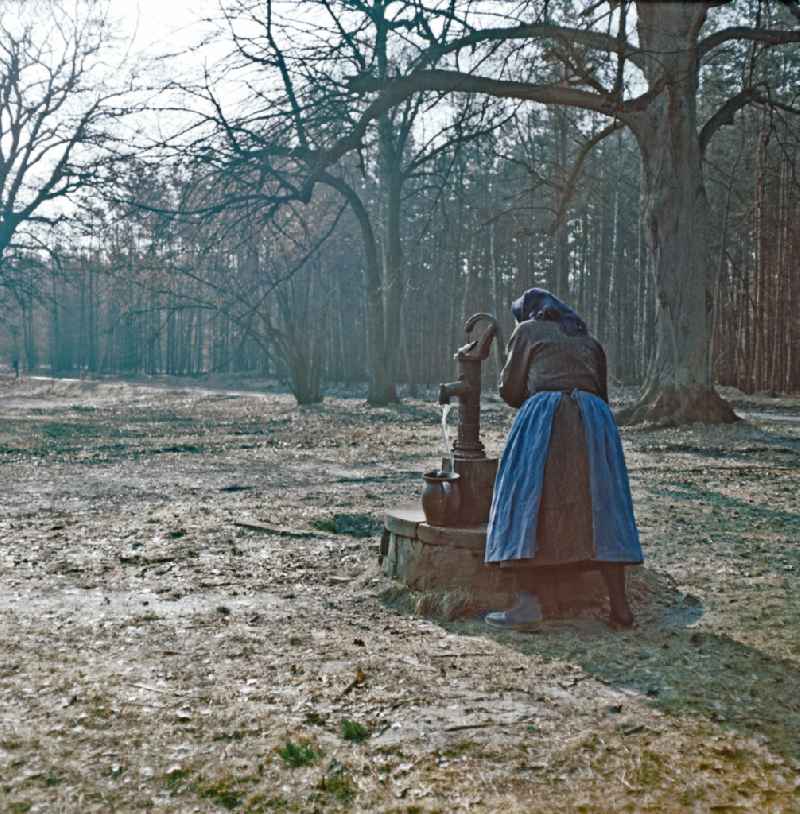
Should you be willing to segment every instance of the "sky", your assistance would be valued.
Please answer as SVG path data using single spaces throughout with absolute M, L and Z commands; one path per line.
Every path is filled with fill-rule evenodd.
M 153 54 L 165 51 L 176 50 L 176 46 L 189 47 L 198 41 L 204 30 L 201 20 L 204 16 L 212 16 L 218 9 L 218 0 L 111 0 L 109 5 L 112 17 L 119 21 L 120 32 L 123 36 L 132 38 L 134 50 Z
M 203 16 L 218 17 L 219 0 L 101 0 L 100 7 L 106 4 L 114 36 L 112 47 L 103 53 L 92 76 L 105 77 L 110 88 L 124 87 L 131 71 L 138 73 L 138 84 L 146 89 L 135 96 L 134 100 L 155 101 L 147 87 L 158 88 L 166 78 L 192 79 L 202 75 L 203 65 L 224 57 L 230 48 L 230 43 L 220 36 L 202 51 L 196 48 L 210 28 L 202 22 Z M 117 122 L 117 134 L 131 143 L 143 141 L 136 131 L 144 128 L 146 140 L 177 130 L 182 122 L 178 115 L 149 112 Z M 48 37 L 53 28 L 53 21 L 43 14 L 34 0 L 24 0 L 20 3 L 4 3 L 0 0 L 4 23 L 12 32 L 16 24 L 22 25 L 33 14 L 43 39 L 53 47 L 54 60 L 61 56 L 63 43 Z M 22 195 L 37 189 L 50 172 L 61 152 L 53 147 L 26 175 Z M 63 200 L 48 204 L 47 213 L 70 207 Z M 168 61 L 153 60 L 166 53 L 176 54 L 175 58 Z M 75 112 L 68 104 L 61 109 L 65 117 L 73 116 Z M 75 7 L 84 13 L 88 3 L 76 0 Z M 35 74 L 29 74 L 29 87 L 37 87 Z M 68 12 L 72 5 L 67 2 L 63 6 Z
M 190 84 L 201 79 L 204 68 L 224 59 L 230 52 L 231 44 L 227 37 L 213 37 L 207 42 L 212 25 L 205 21 L 209 18 L 219 21 L 219 0 L 107 0 L 111 19 L 123 50 L 127 70 L 134 69 L 142 86 L 158 87 L 173 79 Z M 182 128 L 185 116 L 171 112 L 151 112 L 139 114 L 134 123 L 156 138 Z M 162 103 L 169 106 L 178 101 L 174 95 L 151 99 L 157 108 Z

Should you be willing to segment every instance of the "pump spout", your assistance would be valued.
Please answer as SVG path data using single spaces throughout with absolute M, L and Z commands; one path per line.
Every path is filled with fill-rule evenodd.
M 462 399 L 469 394 L 472 389 L 465 381 L 460 380 L 452 383 L 440 384 L 438 402 L 441 405 L 450 404 L 451 398 L 455 397 Z

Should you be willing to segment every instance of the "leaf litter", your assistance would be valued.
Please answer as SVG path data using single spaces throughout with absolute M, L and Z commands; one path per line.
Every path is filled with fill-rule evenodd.
M 792 810 L 800 807 L 800 705 L 796 678 L 800 656 L 800 515 L 796 486 L 800 472 L 800 420 L 798 401 L 728 394 L 751 419 L 736 426 L 625 430 L 623 436 L 648 567 L 630 578 L 638 629 L 616 634 L 593 616 L 547 621 L 535 635 L 490 632 L 476 619 L 423 618 L 408 611 L 435 606 L 409 597 L 382 577 L 376 562 L 383 511 L 420 500 L 420 474 L 439 456 L 439 412 L 432 398 L 374 410 L 344 392 L 315 407 L 299 408 L 287 394 L 240 383 L 226 389 L 169 382 L 74 382 L 43 379 L 0 383 L 0 464 L 4 469 L 0 538 L 0 809 L 11 811 L 498 811 Z M 490 395 L 484 413 L 484 443 L 496 453 L 514 416 Z

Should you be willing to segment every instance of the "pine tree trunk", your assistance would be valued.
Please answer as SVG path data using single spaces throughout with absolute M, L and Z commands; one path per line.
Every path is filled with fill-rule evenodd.
M 562 220 L 557 226 L 553 241 L 554 255 L 548 287 L 559 297 L 564 300 L 570 300 L 569 279 L 569 262 L 570 258 L 567 220 L 565 212 Z M 555 128 L 554 138 L 555 142 L 556 161 L 554 185 L 555 195 L 554 207 L 557 212 L 561 196 L 564 192 L 566 186 L 567 168 L 567 136 L 568 124 L 566 110 L 557 107 L 552 117 Z
M 388 154 L 384 162 L 385 183 L 387 188 L 385 241 L 383 265 L 384 313 L 385 324 L 384 343 L 385 359 L 384 364 L 385 374 L 389 381 L 389 388 L 385 394 L 386 402 L 382 400 L 378 403 L 384 403 L 398 400 L 395 382 L 400 360 L 401 329 L 402 309 L 405 287 L 405 281 L 401 234 L 402 192 L 403 178 L 391 145 L 387 145 L 385 149 Z
M 396 399 L 396 394 L 390 371 L 387 366 L 387 358 L 385 342 L 385 318 L 383 286 L 379 253 L 376 239 L 369 214 L 357 192 L 343 180 L 327 174 L 321 179 L 328 185 L 340 192 L 347 202 L 359 225 L 364 249 L 364 269 L 366 296 L 367 326 L 367 364 L 369 376 L 367 402 L 375 406 L 385 405 Z
M 605 345 L 608 341 L 608 321 L 611 275 L 611 254 L 613 235 L 613 211 L 609 196 L 611 182 L 608 171 L 604 166 L 601 184 L 602 196 L 601 219 L 599 225 L 599 258 L 595 294 L 596 313 L 594 329 L 597 338 Z

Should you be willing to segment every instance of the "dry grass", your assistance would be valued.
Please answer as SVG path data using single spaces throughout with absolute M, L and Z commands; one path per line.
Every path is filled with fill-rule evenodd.
M 797 498 L 800 440 L 798 401 L 742 398 L 739 406 L 759 414 L 755 422 L 731 427 L 625 431 L 624 439 L 648 569 L 630 586 L 640 627 L 615 634 L 593 616 L 547 623 L 535 635 L 490 633 L 479 621 L 446 621 L 469 609 L 470 597 L 410 597 L 388 584 L 376 570 L 378 536 L 368 536 L 385 508 L 418 499 L 422 472 L 438 457 L 438 409 L 426 401 L 372 411 L 347 394 L 301 410 L 284 394 L 109 382 L 53 382 L 0 383 L 0 462 L 4 481 L 0 536 L 0 810 L 12 812 L 217 811 L 552 812 L 799 811 L 800 518 Z M 484 442 L 498 451 L 512 413 L 491 398 L 485 404 Z M 280 753 L 291 743 L 313 751 L 315 760 L 293 766 Z M 346 740 L 344 721 L 357 722 L 370 737 Z M 414 611 L 439 614 L 440 621 L 420 617 Z

